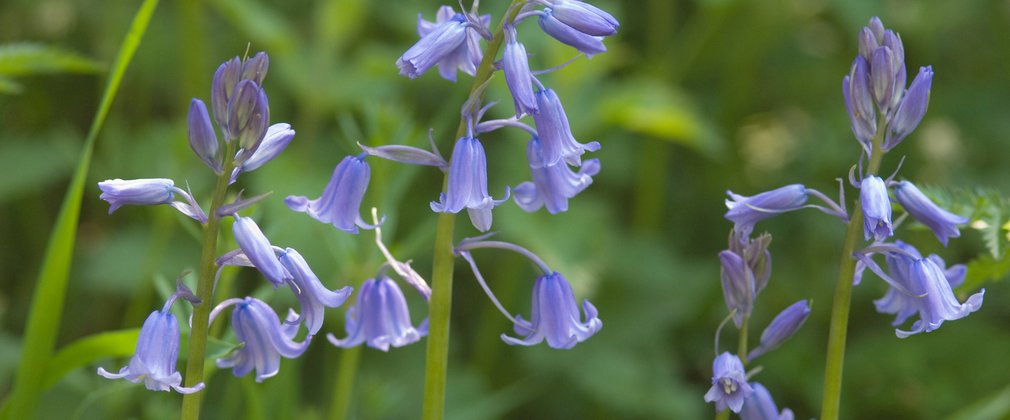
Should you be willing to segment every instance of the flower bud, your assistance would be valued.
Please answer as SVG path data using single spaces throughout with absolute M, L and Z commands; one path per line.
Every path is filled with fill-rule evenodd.
M 222 165 L 219 144 L 213 128 L 204 102 L 198 99 L 192 99 L 188 117 L 188 137 L 190 146 L 196 155 L 216 173 L 222 172 Z

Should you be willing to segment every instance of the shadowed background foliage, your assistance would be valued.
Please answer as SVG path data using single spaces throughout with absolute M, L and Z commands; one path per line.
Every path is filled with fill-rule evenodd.
M 920 183 L 962 190 L 1010 191 L 1005 143 L 1010 127 L 1010 54 L 1010 3 L 1003 1 L 641 1 L 599 0 L 623 23 L 606 52 L 541 78 L 560 95 L 578 139 L 601 141 L 602 174 L 561 215 L 526 214 L 510 203 L 496 211 L 494 228 L 502 239 L 528 246 L 573 283 L 576 296 L 592 299 L 606 328 L 571 351 L 506 346 L 498 337 L 511 327 L 483 296 L 465 265 L 458 262 L 447 407 L 449 418 L 704 418 L 713 412 L 701 399 L 709 385 L 714 330 L 725 314 L 716 252 L 724 248 L 730 223 L 722 219 L 726 189 L 747 195 L 793 182 L 832 192 L 859 154 L 845 114 L 840 85 L 856 52 L 857 31 L 874 14 L 902 35 L 909 74 L 930 63 L 936 72 L 929 111 L 920 127 L 894 154 L 908 155 L 901 174 Z M 282 197 L 319 194 L 336 163 L 359 143 L 425 145 L 429 127 L 443 152 L 450 147 L 469 79 L 453 85 L 430 73 L 413 82 L 398 75 L 393 61 L 416 40 L 416 13 L 432 18 L 438 2 L 374 2 L 363 0 L 162 0 L 123 84 L 98 142 L 87 186 L 58 348 L 98 332 L 135 327 L 161 302 L 177 274 L 194 268 L 199 258 L 197 228 L 166 207 L 126 207 L 109 217 L 95 183 L 108 178 L 168 177 L 190 185 L 198 198 L 211 189 L 209 172 L 188 148 L 185 123 L 190 97 L 208 98 L 211 78 L 219 62 L 247 51 L 267 51 L 272 61 L 266 83 L 273 121 L 290 121 L 298 136 L 280 157 L 239 181 L 252 192 L 274 191 L 268 200 L 251 211 L 274 244 L 298 248 L 329 288 L 363 282 L 381 262 L 370 231 L 352 236 L 285 209 Z M 8 0 L 0 8 L 0 44 L 29 41 L 77 52 L 86 63 L 59 74 L 14 75 L 21 92 L 0 95 L 0 386 L 0 396 L 8 394 L 43 249 L 103 86 L 104 76 L 139 1 Z M 872 303 L 886 288 L 874 279 L 855 289 L 843 397 L 844 418 L 1000 417 L 1010 411 L 1008 286 L 990 281 L 984 306 L 978 313 L 928 334 L 897 340 L 886 316 L 875 313 Z M 757 301 L 752 328 L 758 331 L 782 308 L 803 297 L 813 299 L 812 316 L 792 342 L 763 358 L 759 376 L 778 401 L 804 419 L 818 414 L 828 319 L 843 226 L 811 210 L 758 225 L 772 234 L 775 265 L 770 285 Z M 204 412 L 211 418 L 328 418 L 332 412 L 341 351 L 319 337 L 303 358 L 283 361 L 280 374 L 261 384 L 218 370 L 210 381 Z M 365 202 L 388 216 L 383 233 L 394 254 L 429 274 L 435 218 L 427 206 L 440 189 L 441 173 L 373 159 L 373 179 Z M 177 418 L 179 396 L 97 376 L 92 363 L 69 374 L 43 394 L 38 418 Z M 349 412 L 353 418 L 413 418 L 420 410 L 424 345 L 383 352 L 362 350 Z M 480 250 L 475 255 L 492 287 L 512 312 L 527 313 L 535 269 L 513 254 Z M 486 138 L 492 194 L 527 179 L 524 135 L 502 131 Z M 981 231 L 969 228 L 945 250 L 924 228 L 911 226 L 903 238 L 958 263 L 992 252 Z M 574 50 L 542 37 L 531 20 L 520 31 L 535 68 L 555 66 L 574 56 Z M 225 271 L 224 290 L 268 296 L 276 309 L 294 304 L 288 293 L 273 294 L 257 272 L 248 270 Z M 325 329 L 341 337 L 345 307 L 328 312 Z M 503 81 L 496 80 L 488 91 L 491 98 L 508 98 Z M 415 322 L 423 317 L 423 300 L 411 295 Z M 484 1 L 484 12 L 500 16 L 503 3 Z M 984 219 L 998 227 L 1008 216 L 997 211 Z M 459 223 L 456 237 L 477 233 L 466 222 Z M 506 99 L 493 113 L 505 117 L 512 108 Z M 121 358 L 100 360 L 106 369 L 119 368 Z M 724 335 L 723 351 L 737 341 L 731 330 Z M 882 172 L 891 172 L 898 162 L 892 156 Z

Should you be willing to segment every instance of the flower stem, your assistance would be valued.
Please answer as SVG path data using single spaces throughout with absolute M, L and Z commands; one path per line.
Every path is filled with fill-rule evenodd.
M 199 269 L 196 295 L 202 303 L 195 305 L 192 318 L 185 378 L 185 386 L 191 387 L 203 381 L 206 345 L 208 334 L 209 314 L 213 306 L 213 291 L 216 266 L 217 247 L 221 221 L 216 215 L 217 210 L 223 205 L 228 191 L 228 182 L 234 166 L 231 159 L 226 159 L 225 168 L 218 177 L 212 197 L 211 207 L 207 214 L 208 220 L 203 227 L 202 251 Z M 199 418 L 202 398 L 204 391 L 184 395 L 181 418 L 185 420 L 195 420 Z M 229 157 L 234 155 L 234 142 L 229 142 L 223 156 Z
M 840 261 L 839 275 L 833 300 L 826 360 L 821 420 L 836 420 L 839 416 L 842 378 L 848 322 L 856 261 L 853 255 L 863 229 L 863 217 L 860 201 L 856 200 L 846 229 Z M 886 124 L 881 124 L 873 141 L 872 152 L 865 176 L 878 174 L 884 152 L 881 148 L 884 134 L 887 129 Z
M 438 218 L 435 237 L 431 295 L 425 373 L 425 380 L 422 418 L 426 420 L 438 420 L 443 418 L 445 399 L 446 377 L 448 360 L 450 319 L 451 311 L 454 256 L 452 251 L 455 213 L 440 213 Z M 484 53 L 481 64 L 478 68 L 471 89 L 471 96 L 490 79 L 494 71 L 493 64 L 503 41 L 503 23 L 512 21 L 519 12 L 525 0 L 513 0 L 509 7 L 509 12 L 498 26 Z M 463 136 L 466 128 L 466 120 L 460 122 L 456 138 Z M 443 191 L 447 185 L 448 174 L 443 183 Z
M 334 420 L 344 420 L 350 418 L 351 397 L 353 393 L 354 384 L 359 364 L 361 350 L 361 346 L 356 346 L 342 350 L 339 361 L 338 376 L 334 392 L 334 397 L 329 419 Z

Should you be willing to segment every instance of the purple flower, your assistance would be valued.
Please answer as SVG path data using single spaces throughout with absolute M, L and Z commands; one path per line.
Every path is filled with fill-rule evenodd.
M 295 250 L 287 247 L 278 259 L 290 275 L 289 282 L 301 306 L 300 310 L 301 316 L 297 321 L 302 322 L 308 330 L 310 335 L 315 335 L 322 326 L 325 307 L 336 308 L 343 304 L 353 289 L 349 286 L 333 291 L 326 288 L 312 271 L 302 256 Z
M 857 139 L 863 147 L 867 154 L 872 153 L 872 140 L 876 133 L 877 128 L 876 115 L 871 89 L 869 63 L 863 56 L 857 56 L 852 65 L 849 75 L 843 78 L 843 92 L 846 108 L 849 115 L 851 128 Z
M 202 223 L 207 221 L 206 216 L 190 194 L 183 190 L 174 186 L 174 182 L 170 179 L 158 178 L 146 179 L 125 180 L 119 179 L 107 180 L 97 183 L 102 193 L 99 198 L 106 201 L 110 204 L 109 215 L 124 205 L 146 205 L 169 204 L 182 213 Z M 175 193 L 181 195 L 187 202 L 173 201 Z
M 566 115 L 560 100 L 552 89 L 543 89 L 535 93 L 538 105 L 539 113 L 532 114 L 541 143 L 541 160 L 544 165 L 553 165 L 562 159 L 574 166 L 581 166 L 581 156 L 586 151 L 598 151 L 601 145 L 595 141 L 585 144 L 578 143 L 573 135 Z
M 273 247 L 252 218 L 236 216 L 233 226 L 233 232 L 235 240 L 248 260 L 276 287 L 284 284 L 292 279 L 292 275 L 287 271 L 278 259 Z
M 324 223 L 328 223 L 341 230 L 351 233 L 358 233 L 358 228 L 370 229 L 375 227 L 368 224 L 361 218 L 359 209 L 368 185 L 370 174 L 370 167 L 364 159 L 366 155 L 362 154 L 357 156 L 347 156 L 336 166 L 329 182 L 325 188 L 321 197 L 315 200 L 309 200 L 303 196 L 290 196 L 286 198 L 285 202 L 291 210 L 306 213 L 313 218 Z
M 877 241 L 881 241 L 893 235 L 893 228 L 891 218 L 891 208 L 886 185 L 880 177 L 874 176 L 866 176 L 862 181 L 860 187 L 860 200 L 864 217 L 864 236 L 868 241 L 871 237 Z
M 606 52 L 607 48 L 602 41 L 603 37 L 590 35 L 568 25 L 561 21 L 555 16 L 552 8 L 545 8 L 540 14 L 538 22 L 543 31 L 560 42 L 575 48 L 587 56 L 590 57 L 595 54 Z
M 555 214 L 566 211 L 568 207 L 568 200 L 574 197 L 586 188 L 592 183 L 592 177 L 600 172 L 600 164 L 598 158 L 585 161 L 576 174 L 562 159 L 551 165 L 545 164 L 542 151 L 542 144 L 538 137 L 533 137 L 528 144 L 527 156 L 533 181 L 521 183 L 513 190 L 515 202 L 525 211 L 533 212 L 545 206 L 550 214 Z
M 502 334 L 502 338 L 507 344 L 514 345 L 532 346 L 546 340 L 549 347 L 557 349 L 569 349 L 592 336 L 602 328 L 602 322 L 598 317 L 597 309 L 587 300 L 583 300 L 582 308 L 585 321 L 581 320 L 577 304 L 570 284 L 560 273 L 553 272 L 537 277 L 533 289 L 531 311 L 531 321 L 526 321 L 520 316 L 516 316 L 515 333 L 527 337 L 519 339 Z
M 888 313 L 897 315 L 892 325 L 897 326 L 902 324 L 907 319 L 918 312 L 918 298 L 902 292 L 890 286 L 885 295 L 880 299 L 874 301 L 877 311 L 881 313 Z M 890 277 L 903 286 L 910 284 L 909 275 L 909 270 L 913 262 L 922 257 L 917 249 L 910 245 L 901 241 L 896 241 L 894 245 L 905 252 L 891 252 L 885 253 L 885 259 Z M 931 254 L 930 258 L 935 258 L 934 262 L 938 263 L 941 267 L 945 266 L 944 261 L 937 256 Z M 964 272 L 964 265 L 957 265 L 960 269 L 962 280 Z
M 920 319 L 914 322 L 910 331 L 896 330 L 896 335 L 900 338 L 905 338 L 911 335 L 923 332 L 930 332 L 939 328 L 944 321 L 950 321 L 962 318 L 977 310 L 981 307 L 985 290 L 983 289 L 969 297 L 963 304 L 958 302 L 952 291 L 950 283 L 944 271 L 932 258 L 921 258 L 910 264 L 907 288 L 914 293 L 925 296 L 916 298 Z
M 239 84 L 244 81 L 251 81 L 257 86 L 261 86 L 269 65 L 269 57 L 263 52 L 259 52 L 254 57 L 243 60 L 236 57 L 222 64 L 215 73 L 212 84 L 211 104 L 216 122 L 222 128 L 226 143 L 238 137 L 238 131 L 231 130 L 230 120 L 232 116 L 233 102 L 236 98 Z M 254 100 L 256 98 L 248 97 L 244 101 Z
M 503 56 L 503 70 L 508 87 L 514 100 L 516 117 L 525 114 L 538 114 L 538 107 L 533 88 L 533 76 L 530 70 L 527 54 L 524 45 L 516 40 L 516 28 L 508 24 L 505 28 L 505 42 Z
M 278 123 L 270 126 L 266 132 L 262 142 L 241 166 L 235 169 L 236 173 L 233 177 L 237 177 L 237 172 L 251 172 L 279 155 L 288 145 L 293 139 L 295 132 L 288 123 Z
M 268 100 L 264 90 L 255 82 L 251 80 L 243 80 L 236 85 L 235 93 L 228 107 L 228 120 L 227 131 L 238 141 L 239 149 L 234 158 L 235 165 L 240 166 L 256 152 L 265 137 L 269 123 L 269 109 Z
M 181 387 L 182 378 L 176 367 L 179 348 L 180 332 L 176 316 L 170 312 L 171 301 L 175 299 L 171 299 L 163 310 L 152 312 L 144 323 L 139 334 L 135 352 L 128 365 L 124 367 L 117 373 L 110 373 L 103 368 L 99 367 L 97 373 L 102 376 L 110 379 L 118 379 L 122 378 L 135 383 L 143 381 L 147 389 L 155 391 L 168 391 L 173 389 L 180 393 L 186 394 L 196 392 L 204 388 L 204 384 L 200 383 L 192 387 Z
M 335 346 L 346 348 L 353 347 L 367 342 L 367 346 L 388 352 L 389 346 L 402 347 L 415 342 L 427 334 L 428 324 L 427 318 L 416 328 L 412 326 L 405 298 L 401 290 L 393 280 L 383 274 L 378 277 L 365 281 L 361 287 L 354 306 L 349 309 L 346 315 L 345 326 L 348 337 L 344 339 L 338 339 L 332 334 L 327 335 L 328 340 Z
M 228 306 L 235 305 L 232 315 L 232 325 L 236 338 L 242 345 L 231 356 L 217 360 L 217 367 L 222 368 L 233 368 L 233 374 L 238 377 L 244 376 L 255 369 L 257 383 L 275 375 L 279 370 L 281 356 L 288 358 L 297 358 L 307 350 L 311 340 L 311 335 L 300 343 L 292 340 L 298 329 L 298 323 L 294 320 L 298 316 L 292 311 L 283 325 L 274 310 L 263 302 L 250 296 L 243 299 L 234 298 L 223 301 L 213 310 L 211 316 L 212 320 Z
M 455 82 L 457 68 L 467 74 L 474 75 L 482 57 L 479 42 L 479 36 L 473 28 L 464 14 L 456 13 L 450 6 L 441 6 L 437 13 L 435 22 L 427 22 L 419 13 L 417 29 L 421 38 L 396 61 L 401 74 L 413 79 L 418 77 L 437 64 L 441 75 L 444 79 Z M 487 25 L 488 19 L 481 18 L 481 24 Z
M 794 415 L 790 409 L 784 409 L 780 412 L 767 389 L 759 383 L 755 382 L 750 384 L 754 391 L 745 399 L 742 409 L 739 413 L 741 420 L 794 420 Z
M 760 340 L 760 345 L 747 355 L 748 362 L 759 356 L 775 349 L 792 336 L 803 324 L 811 312 L 808 300 L 801 300 L 791 305 L 778 314 L 765 329 L 762 333 Z
M 907 181 L 900 181 L 894 186 L 895 197 L 900 205 L 917 220 L 930 228 L 934 233 L 940 242 L 946 246 L 950 237 L 959 237 L 960 233 L 957 225 L 967 223 L 968 219 L 947 211 L 939 207 L 928 198 L 913 184 Z
M 719 255 L 721 266 L 721 277 L 724 299 L 728 307 L 733 313 L 734 324 L 739 328 L 742 324 L 744 318 L 751 314 L 756 294 L 756 284 L 753 273 L 744 259 L 739 255 L 729 250 L 723 250 Z
M 610 14 L 590 4 L 576 0 L 550 0 L 551 5 L 552 15 L 561 22 L 584 34 L 594 36 L 607 36 L 615 34 L 619 25 L 618 21 Z
M 191 102 L 191 105 L 188 116 L 188 138 L 190 146 L 196 155 L 216 173 L 222 172 L 222 157 L 220 150 L 219 143 L 214 131 L 206 106 L 203 101 L 194 98 Z
M 753 389 L 747 382 L 743 365 L 739 357 L 728 352 L 724 352 L 716 357 L 713 362 L 713 369 L 712 386 L 703 398 L 707 402 L 715 402 L 716 412 L 724 411 L 727 407 L 734 412 L 739 413 L 747 397 L 751 394 Z
M 739 232 L 733 231 L 730 236 L 729 241 L 728 250 L 742 258 L 753 274 L 755 286 L 755 295 L 760 293 L 766 286 L 770 278 L 772 267 L 772 257 L 768 248 L 772 240 L 771 235 L 767 233 L 760 235 L 753 239 L 743 235 Z
M 895 147 L 919 125 L 927 110 L 933 74 L 931 66 L 920 67 L 919 73 L 910 85 L 891 121 L 883 147 L 885 151 Z
M 488 194 L 487 180 L 486 157 L 483 146 L 477 138 L 467 136 L 459 139 L 456 143 L 450 162 L 447 192 L 440 194 L 439 201 L 430 204 L 432 210 L 436 212 L 457 213 L 467 207 L 471 221 L 476 228 L 483 232 L 489 230 L 492 222 L 492 208 L 508 200 L 510 190 L 506 187 L 504 199 L 496 200 Z
M 805 206 L 808 196 L 807 189 L 801 184 L 792 184 L 752 196 L 741 196 L 730 191 L 726 191 L 730 198 L 725 201 L 728 210 L 724 217 L 734 223 L 734 230 L 745 238 L 749 236 L 757 222 L 785 212 L 801 209 Z

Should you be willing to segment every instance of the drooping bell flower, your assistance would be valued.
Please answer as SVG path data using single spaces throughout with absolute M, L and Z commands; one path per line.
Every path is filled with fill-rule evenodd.
M 551 165 L 546 164 L 543 158 L 542 144 L 538 137 L 534 136 L 529 142 L 527 150 L 527 156 L 533 181 L 521 183 L 513 189 L 513 197 L 515 201 L 524 211 L 533 212 L 545 206 L 550 214 L 555 214 L 567 211 L 569 199 L 574 197 L 592 184 L 592 177 L 600 172 L 600 163 L 598 159 L 591 159 L 584 162 L 577 172 L 573 171 L 564 160 L 560 160 Z
M 386 352 L 391 347 L 402 347 L 417 341 L 428 333 L 428 320 L 426 319 L 417 327 L 412 326 L 405 297 L 397 284 L 389 276 L 381 275 L 373 279 L 366 280 L 361 286 L 355 303 L 346 314 L 345 327 L 348 337 L 344 339 L 338 339 L 332 334 L 327 335 L 328 340 L 337 347 L 348 348 L 365 343 L 369 346 Z
M 950 283 L 944 271 L 932 258 L 921 258 L 912 262 L 909 268 L 908 283 L 908 289 L 920 296 L 915 296 L 920 319 L 914 322 L 909 331 L 896 330 L 896 335 L 901 338 L 924 332 L 930 332 L 939 328 L 944 322 L 960 319 L 979 309 L 983 302 L 985 288 L 972 295 L 963 303 L 958 302 L 952 291 Z
M 720 412 L 728 408 L 735 413 L 740 413 L 742 407 L 746 398 L 752 393 L 753 389 L 747 382 L 743 364 L 739 357 L 728 352 L 724 352 L 716 357 L 713 362 L 712 386 L 703 398 L 707 402 L 715 402 L 715 411 Z
M 893 228 L 891 219 L 892 209 L 885 182 L 879 177 L 870 175 L 863 178 L 860 187 L 860 200 L 864 217 L 864 237 L 868 240 L 872 238 L 877 241 L 881 241 L 893 235 Z
M 609 36 L 615 34 L 619 25 L 618 21 L 611 15 L 603 10 L 586 2 L 575 0 L 550 0 L 552 15 L 561 22 L 584 34 L 594 36 Z
M 533 88 L 533 76 L 531 72 L 525 47 L 518 41 L 515 27 L 509 24 L 505 28 L 503 58 L 503 70 L 508 87 L 514 100 L 516 117 L 526 114 L 531 115 L 538 113 L 538 107 Z
M 349 286 L 333 291 L 326 288 L 297 251 L 291 248 L 287 248 L 280 254 L 279 261 L 291 275 L 289 281 L 291 288 L 300 304 L 300 317 L 297 321 L 303 323 L 309 331 L 309 335 L 315 335 L 322 326 L 325 307 L 336 308 L 343 304 L 354 288 Z
M 883 146 L 885 152 L 895 147 L 917 127 L 922 120 L 927 110 L 933 74 L 931 66 L 921 67 L 916 77 L 912 82 L 900 103 L 888 129 Z
M 280 154 L 294 138 L 295 132 L 288 123 L 278 123 L 270 126 L 266 132 L 262 142 L 250 156 L 238 167 L 233 171 L 231 182 L 234 182 L 240 173 L 250 172 L 258 168 L 271 160 Z
M 941 243 L 946 246 L 950 237 L 960 237 L 960 232 L 957 226 L 969 222 L 967 218 L 952 213 L 939 207 L 927 197 L 913 184 L 907 181 L 900 181 L 895 184 L 894 189 L 896 199 L 901 206 L 919 222 L 929 227 Z
M 750 361 L 764 354 L 777 348 L 784 342 L 790 338 L 803 325 L 810 313 L 809 301 L 805 300 L 801 300 L 791 305 L 779 313 L 769 324 L 762 333 L 759 346 L 747 354 L 747 360 Z
M 231 324 L 236 338 L 242 345 L 229 356 L 216 361 L 218 368 L 232 368 L 235 376 L 239 377 L 244 376 L 255 369 L 257 383 L 277 374 L 280 366 L 280 357 L 297 358 L 307 350 L 311 340 L 311 335 L 300 343 L 292 341 L 298 330 L 297 315 L 292 311 L 283 324 L 273 309 L 260 300 L 250 297 L 242 299 L 234 298 L 221 302 L 211 313 L 211 321 L 222 311 L 229 306 L 234 305 Z
M 436 212 L 457 213 L 466 207 L 474 227 L 483 232 L 489 230 L 492 223 L 492 209 L 508 200 L 510 192 L 507 186 L 504 199 L 494 200 L 488 193 L 487 169 L 486 156 L 482 145 L 476 137 L 466 136 L 457 140 L 450 162 L 446 192 L 440 194 L 439 201 L 430 204 L 432 210 Z
M 597 151 L 600 147 L 600 143 L 595 141 L 585 144 L 579 143 L 573 136 L 566 114 L 560 100 L 554 91 L 550 89 L 543 89 L 534 93 L 537 101 L 539 112 L 533 115 L 537 133 L 541 143 L 541 157 L 544 165 L 553 165 L 562 159 L 572 166 L 581 166 L 581 155 L 587 151 Z
M 371 229 L 375 227 L 367 223 L 360 217 L 360 206 L 365 194 L 370 176 L 370 167 L 364 159 L 367 155 L 361 154 L 357 156 L 347 156 L 336 166 L 329 182 L 326 186 L 320 198 L 311 200 L 304 196 L 290 196 L 285 199 L 285 203 L 293 211 L 306 213 L 313 218 L 321 222 L 330 224 L 339 229 L 349 233 L 358 233 L 358 228 Z
M 582 306 L 583 316 L 581 316 L 570 284 L 560 273 L 552 272 L 537 278 L 533 288 L 531 311 L 531 318 L 528 322 L 520 316 L 515 316 L 514 333 L 526 336 L 520 339 L 503 334 L 502 338 L 507 344 L 529 346 L 535 345 L 545 340 L 552 349 L 569 349 L 592 336 L 602 328 L 602 322 L 598 317 L 598 311 L 588 300 L 584 300 Z
M 106 201 L 110 204 L 109 215 L 124 205 L 146 205 L 169 204 L 185 215 L 203 224 L 208 220 L 200 207 L 189 193 L 175 186 L 171 179 L 159 178 L 129 180 L 115 179 L 102 181 L 97 184 L 102 192 L 99 198 Z M 175 194 L 181 195 L 187 202 L 173 201 Z
M 199 383 L 192 387 L 183 387 L 181 374 L 176 370 L 180 339 L 180 332 L 177 318 L 170 310 L 173 303 L 180 297 L 192 301 L 196 300 L 190 291 L 181 285 L 179 290 L 169 298 L 161 310 L 152 312 L 142 325 L 137 341 L 135 353 L 131 358 L 129 364 L 116 373 L 111 373 L 100 367 L 96 372 L 105 378 L 114 379 L 124 379 L 138 384 L 142 381 L 147 389 L 155 391 L 167 391 L 171 389 L 184 394 L 196 392 L 204 388 L 204 383 Z
M 730 198 L 725 201 L 728 210 L 724 217 L 734 223 L 734 230 L 744 237 L 748 237 L 752 231 L 755 224 L 760 221 L 777 215 L 786 212 L 804 208 L 808 198 L 807 188 L 800 184 L 792 184 L 752 196 L 741 196 L 730 191 L 726 191 Z
M 418 17 L 417 29 L 421 38 L 398 59 L 396 63 L 401 75 L 407 76 L 412 79 L 420 76 L 432 67 L 438 65 L 440 74 L 444 79 L 455 82 L 457 69 L 473 77 L 482 58 L 482 54 L 479 43 L 480 36 L 464 14 L 455 12 L 450 6 L 443 6 L 438 9 L 435 22 L 425 21 L 420 13 Z M 489 22 L 489 18 L 476 18 L 485 28 Z
M 589 57 L 595 54 L 606 52 L 607 48 L 603 43 L 603 36 L 595 36 L 582 32 L 563 22 L 556 17 L 552 8 L 548 7 L 539 13 L 538 23 L 544 32 L 560 42 L 575 48 L 582 53 Z
M 235 240 L 248 260 L 258 270 L 276 287 L 281 286 L 291 279 L 291 275 L 284 267 L 278 259 L 274 248 L 252 218 L 236 216 L 233 226 L 233 232 Z

